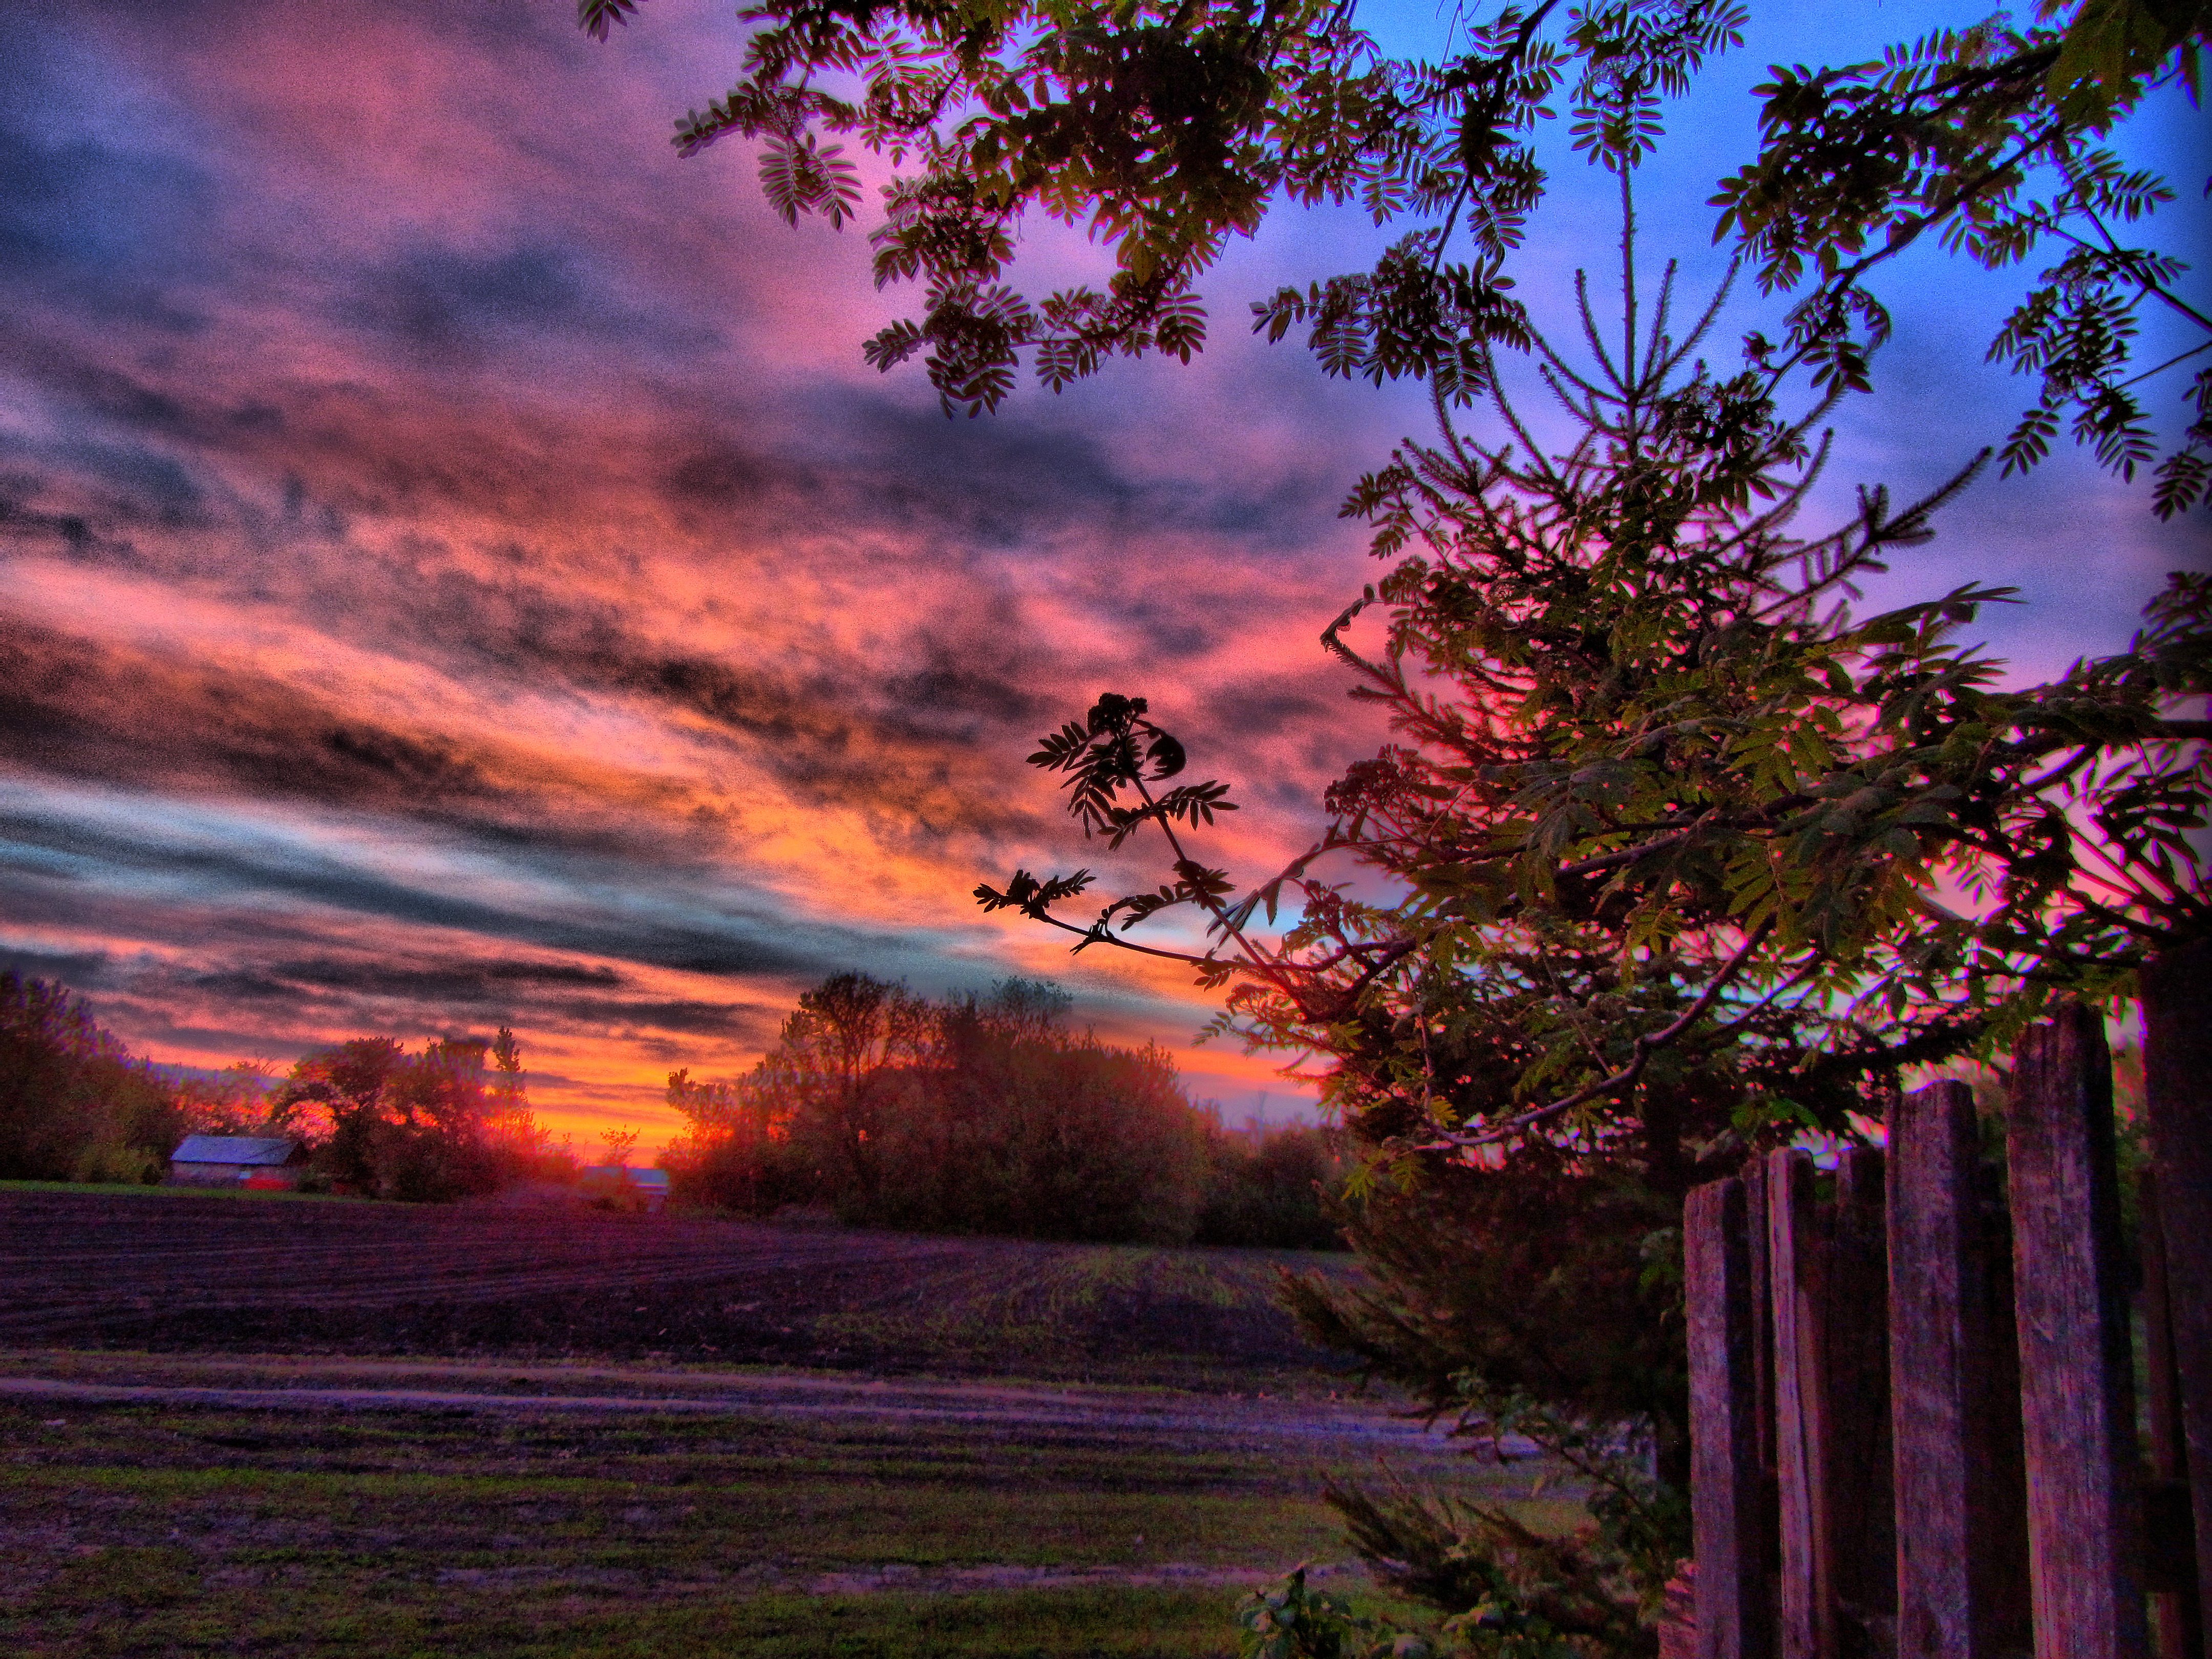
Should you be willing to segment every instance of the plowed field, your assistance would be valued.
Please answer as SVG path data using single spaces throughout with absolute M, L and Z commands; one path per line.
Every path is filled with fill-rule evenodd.
M 266 1201 L 227 1195 L 110 1194 L 0 1190 L 0 1346 L 384 1354 L 590 1356 L 824 1366 L 877 1371 L 1010 1372 L 1073 1378 L 1129 1376 L 1232 1388 L 1257 1373 L 1323 1364 L 1268 1298 L 1278 1263 L 1311 1266 L 1314 1258 L 1256 1251 L 1184 1251 L 942 1238 L 684 1217 L 634 1217 L 588 1211 Z
M 1441 1480 L 1547 1527 L 1572 1515 L 1527 1463 L 1467 1459 L 1438 1433 L 1347 1391 L 1267 1298 L 1280 1266 L 1352 1272 L 1341 1257 L 1043 1244 L 494 1206 L 417 1207 L 231 1196 L 0 1189 L 0 1653 L 50 1659 L 323 1659 L 465 1654 L 481 1659 L 1227 1659 L 1245 1590 L 1305 1559 L 1340 1593 L 1374 1601 L 1318 1492 L 1325 1472 L 1376 1481 Z

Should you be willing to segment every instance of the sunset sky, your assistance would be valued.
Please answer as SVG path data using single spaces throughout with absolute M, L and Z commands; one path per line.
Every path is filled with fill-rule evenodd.
M 665 1073 L 729 1074 L 750 1064 L 807 984 L 851 968 L 940 994 L 1022 973 L 1055 977 L 1104 1036 L 1176 1047 L 1194 1094 L 1281 1117 L 1307 1091 L 1231 1048 L 1188 1046 L 1213 1004 L 1182 975 L 1093 952 L 1075 962 L 1042 929 L 979 913 L 969 890 L 1012 869 L 1098 865 L 1022 757 L 1103 689 L 1142 694 L 1249 805 L 1210 845 L 1242 873 L 1265 873 L 1312 832 L 1322 787 L 1381 739 L 1315 643 L 1319 628 L 1377 571 L 1334 502 L 1425 414 L 1419 392 L 1326 381 L 1298 347 L 1250 340 L 1245 303 L 1276 286 L 1364 264 L 1378 239 L 1356 214 L 1283 216 L 1207 283 L 1214 343 L 1195 365 L 1126 364 L 1058 398 L 1026 385 L 998 416 L 947 422 L 915 368 L 879 377 L 859 343 L 915 298 L 871 288 L 864 232 L 777 222 L 736 143 L 681 161 L 665 142 L 671 118 L 734 79 L 741 35 L 726 3 L 657 0 L 605 47 L 577 32 L 569 0 L 318 0 L 316 4 L 111 3 L 0 7 L 0 965 L 67 981 L 139 1053 L 194 1066 L 295 1057 L 337 1037 L 519 1031 L 540 1112 L 581 1139 L 618 1123 L 663 1138 Z M 1982 481 L 1878 599 L 1917 597 L 1969 580 L 2018 584 L 2027 604 L 1986 621 L 1992 647 L 2032 675 L 2123 645 L 2161 570 L 2207 562 L 2204 521 L 2160 526 L 2133 492 L 2067 453 L 2027 481 Z M 1923 489 L 2003 432 L 2029 390 L 1980 359 L 2016 288 L 1929 252 L 1893 286 L 1901 334 L 1841 426 L 1831 499 L 1864 482 Z M 1771 60 L 1838 61 L 1959 13 L 1817 3 L 1778 9 L 1698 93 L 1647 189 L 1653 248 L 1709 276 L 1711 182 L 1751 153 L 1751 85 Z M 1559 206 L 1537 226 L 1523 291 L 1554 307 L 1578 264 L 1607 276 L 1613 224 L 1586 171 L 1561 157 Z M 2202 118 L 2173 99 L 2130 141 L 2182 175 L 2167 247 L 2203 241 Z M 1440 47 L 1444 15 L 1412 0 L 1360 14 L 1398 50 Z M 1085 264 L 1079 240 L 1037 232 L 1032 286 Z M 1715 356 L 1773 313 L 1743 301 Z

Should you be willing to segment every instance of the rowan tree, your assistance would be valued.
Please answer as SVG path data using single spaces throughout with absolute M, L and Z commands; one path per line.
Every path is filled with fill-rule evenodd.
M 853 138 L 898 168 L 872 240 L 877 283 L 922 283 L 923 307 L 867 343 L 866 359 L 886 369 L 919 356 L 947 411 L 996 407 L 1025 358 L 1041 383 L 1059 389 L 1117 355 L 1192 356 L 1209 322 L 1198 283 L 1227 245 L 1281 206 L 1357 203 L 1376 224 L 1409 227 L 1369 270 L 1310 282 L 1254 303 L 1255 327 L 1276 338 L 1300 328 L 1333 374 L 1432 377 L 1449 397 L 1474 396 L 1484 346 L 1518 343 L 1525 320 L 1507 266 L 1547 185 L 1535 134 L 1563 102 L 1575 151 L 1632 161 L 1658 143 L 1662 100 L 1682 93 L 1709 56 L 1740 42 L 1747 13 L 1735 0 L 1626 0 L 1571 8 L 1553 0 L 1453 12 L 1455 49 L 1437 60 L 1385 56 L 1337 0 L 768 0 L 744 8 L 744 74 L 729 92 L 677 120 L 673 143 L 687 156 L 732 136 L 758 143 L 762 186 L 786 222 L 817 213 L 837 227 L 860 214 L 859 171 L 836 140 Z M 1762 86 L 1759 153 L 1717 187 L 1718 237 L 1736 236 L 1765 288 L 1799 292 L 1776 349 L 1855 385 L 1887 322 L 1870 281 L 1877 268 L 1927 235 L 1992 269 L 2056 252 L 1991 344 L 1990 356 L 2039 380 L 2039 394 L 2003 447 L 2007 471 L 2034 466 L 2064 420 L 2105 465 L 2126 476 L 2156 460 L 2153 507 L 2166 517 L 2201 499 L 2212 472 L 2212 368 L 2189 381 L 2185 429 L 2161 460 L 2139 383 L 2212 349 L 2212 337 L 2142 374 L 2131 350 L 2146 307 L 2212 336 L 2212 321 L 2182 295 L 2183 261 L 2125 239 L 2173 192 L 2160 177 L 2124 163 L 2104 141 L 2162 89 L 2180 83 L 2192 98 L 2208 9 L 2190 0 L 2045 0 L 2034 27 L 1971 19 L 1853 64 L 1778 68 Z M 1113 252 L 1104 279 L 1032 297 L 1011 283 L 1023 226 L 1033 215 L 1078 228 Z M 580 26 L 604 41 L 638 0 L 577 0 Z
M 1531 1538 L 1506 1514 L 1446 1502 L 1334 1492 L 1364 1553 L 1402 1587 L 1462 1615 L 1490 1608 L 1481 1652 L 1650 1651 L 1660 1592 L 1686 1547 L 1687 1406 L 1677 1279 L 1681 1198 L 1758 1150 L 1810 1133 L 1850 1139 L 1875 1123 L 1911 1066 L 1994 1052 L 2057 994 L 2123 1005 L 2146 956 L 2212 932 L 2195 831 L 2211 790 L 2199 720 L 2172 718 L 2177 701 L 2212 690 L 2212 580 L 2177 574 L 2130 652 L 2019 690 L 1959 635 L 2004 589 L 1966 588 L 1869 617 L 1854 612 L 1855 586 L 1932 536 L 1936 513 L 1975 468 L 1905 506 L 1872 489 L 1843 523 L 1808 533 L 1797 524 L 1824 464 L 1834 381 L 1788 416 L 1771 363 L 1719 374 L 1698 356 L 1718 302 L 1678 333 L 1668 276 L 1640 315 L 1632 228 L 1624 234 L 1623 330 L 1583 312 L 1590 362 L 1531 334 L 1539 388 L 1572 417 L 1564 442 L 1537 434 L 1493 350 L 1475 366 L 1490 393 L 1483 435 L 1470 434 L 1439 395 L 1436 442 L 1407 445 L 1352 495 L 1390 570 L 1324 633 L 1360 695 L 1384 707 L 1398 740 L 1331 787 L 1327 832 L 1285 871 L 1251 884 L 1205 862 L 1195 838 L 1235 802 L 1221 781 L 1186 781 L 1187 752 L 1140 699 L 1113 694 L 1042 742 L 1031 763 L 1065 778 L 1071 814 L 1110 848 L 1157 836 L 1169 878 L 1070 917 L 1091 875 L 1015 876 L 976 895 L 1100 946 L 1179 958 L 1229 994 L 1218 1030 L 1322 1057 L 1327 1096 L 1368 1150 L 1370 1180 L 1344 1220 L 1375 1281 L 1366 1291 L 1305 1280 L 1291 1295 L 1310 1327 L 1473 1431 L 1531 1433 L 1595 1482 L 1593 1523 L 1571 1547 Z M 1194 915 L 1201 942 L 1131 934 Z M 1625 1424 L 1650 1456 L 1620 1456 Z

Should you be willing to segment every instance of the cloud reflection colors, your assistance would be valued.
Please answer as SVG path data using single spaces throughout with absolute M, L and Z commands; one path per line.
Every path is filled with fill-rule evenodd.
M 1299 1092 L 1233 1049 L 1187 1047 L 1209 1006 L 1181 974 L 1131 959 L 1070 962 L 1049 936 L 975 909 L 968 890 L 1012 868 L 1097 865 L 1021 759 L 1033 738 L 1108 689 L 1145 693 L 1249 804 L 1215 844 L 1243 870 L 1267 866 L 1310 832 L 1322 786 L 1380 739 L 1315 645 L 1316 632 L 1373 570 L 1334 502 L 1398 432 L 1421 427 L 1419 395 L 1327 384 L 1301 356 L 1251 343 L 1231 319 L 1247 293 L 1362 257 L 1325 218 L 1265 235 L 1217 282 L 1215 346 L 1194 370 L 1123 367 L 1056 401 L 1028 391 L 1000 418 L 945 422 L 916 376 L 876 377 L 856 343 L 901 306 L 870 289 L 858 240 L 774 220 L 735 147 L 679 164 L 659 136 L 735 54 L 721 9 L 672 0 L 609 51 L 582 39 L 563 0 L 336 1 L 282 8 L 206 1 L 148 8 L 62 4 L 0 21 L 0 957 L 69 982 L 142 1052 L 189 1065 L 277 1060 L 345 1035 L 520 1031 L 537 1101 L 558 1127 L 665 1127 L 661 1078 L 747 1065 L 806 983 L 852 967 L 941 993 L 1023 972 L 1058 976 L 1107 1036 L 1177 1046 L 1196 1091 L 1244 1107 Z M 2203 553 L 2195 531 L 2160 532 L 2093 475 L 2066 469 L 1978 498 L 1925 584 L 1992 574 L 2056 598 L 2084 534 L 2106 545 L 2087 610 L 2014 624 L 2027 657 L 2112 647 L 2158 568 Z M 2013 389 L 1979 384 L 1971 398 L 1906 387 L 1914 417 L 2000 430 Z M 1846 436 L 1855 463 L 1926 466 L 1872 424 Z

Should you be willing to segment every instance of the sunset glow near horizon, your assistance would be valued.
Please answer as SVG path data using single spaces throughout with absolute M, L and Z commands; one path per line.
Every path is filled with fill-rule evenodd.
M 1356 215 L 1285 215 L 1207 280 L 1212 343 L 1195 365 L 1123 364 L 1057 398 L 1026 384 L 997 416 L 946 422 L 917 370 L 877 375 L 858 344 L 918 296 L 870 286 L 864 232 L 776 221 L 737 143 L 680 162 L 663 140 L 671 118 L 733 78 L 740 35 L 725 5 L 657 0 L 605 47 L 577 32 L 569 0 L 258 7 L 211 2 L 155 9 L 67 4 L 0 17 L 0 964 L 70 984 L 137 1053 L 192 1067 L 294 1058 L 343 1036 L 519 1034 L 540 1116 L 583 1141 L 614 1126 L 665 1139 L 666 1073 L 726 1077 L 749 1066 L 807 985 L 849 968 L 944 994 L 1020 974 L 1055 979 L 1104 1038 L 1175 1048 L 1194 1096 L 1281 1118 L 1313 1091 L 1275 1074 L 1285 1060 L 1189 1040 L 1217 1004 L 1173 965 L 1094 950 L 973 903 L 977 881 L 1091 865 L 1112 892 L 1159 878 L 1150 848 L 1114 860 L 1082 841 L 1024 754 L 1105 690 L 1141 695 L 1245 805 L 1204 844 L 1242 878 L 1266 877 L 1315 834 L 1325 784 L 1384 738 L 1316 643 L 1319 629 L 1377 570 L 1336 501 L 1426 415 L 1421 390 L 1327 381 L 1299 348 L 1252 341 L 1243 305 L 1280 283 L 1360 266 L 1378 239 Z M 2019 585 L 2025 603 L 1984 619 L 1993 649 L 2033 675 L 2123 645 L 2163 569 L 2207 563 L 2204 518 L 2169 526 L 2069 450 L 2028 480 L 1983 478 L 1875 600 L 1921 597 L 1971 580 Z M 1988 279 L 1930 252 L 1893 286 L 1900 336 L 1877 362 L 1880 392 L 1842 416 L 1831 498 L 1863 482 L 1922 491 L 2007 428 L 2030 388 L 1979 362 L 2017 279 Z M 1838 3 L 1770 21 L 1674 120 L 1644 215 L 1654 241 L 1711 276 L 1711 182 L 1750 153 L 1749 84 L 1771 58 L 1865 57 L 1924 21 Z M 1535 229 L 1531 302 L 1556 307 L 1577 264 L 1610 271 L 1612 222 L 1563 159 L 1560 210 Z M 1041 289 L 1091 257 L 1079 238 L 1037 230 L 1021 281 Z M 2178 101 L 2150 144 L 2176 171 L 2202 121 Z M 2204 209 L 2187 173 L 2165 246 L 2201 242 Z M 1412 6 L 1379 17 L 1413 37 L 1437 20 Z

